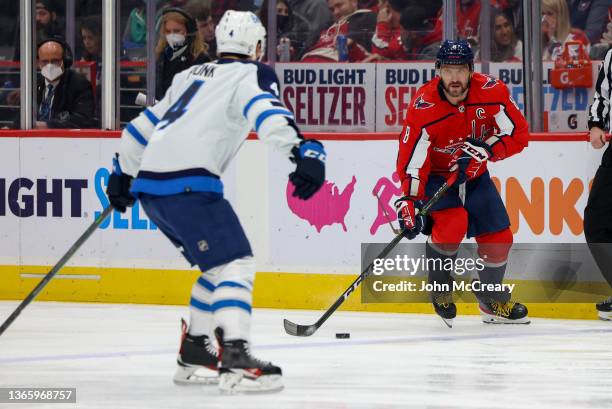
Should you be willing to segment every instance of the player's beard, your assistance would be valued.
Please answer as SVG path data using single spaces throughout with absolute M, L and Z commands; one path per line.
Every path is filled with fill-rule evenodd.
M 443 80 L 442 82 L 443 88 L 450 97 L 455 98 L 462 96 L 466 92 L 469 87 L 469 79 L 465 85 L 459 81 L 452 82 L 447 85 Z

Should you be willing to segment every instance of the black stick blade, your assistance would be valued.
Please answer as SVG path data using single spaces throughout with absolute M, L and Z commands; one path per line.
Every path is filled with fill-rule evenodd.
M 296 324 L 286 319 L 283 320 L 285 331 L 290 335 L 295 336 L 306 337 L 312 335 L 318 329 L 316 325 L 302 325 Z

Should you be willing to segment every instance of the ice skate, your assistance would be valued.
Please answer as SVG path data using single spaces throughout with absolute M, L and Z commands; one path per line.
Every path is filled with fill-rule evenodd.
M 177 360 L 177 369 L 173 379 L 176 384 L 218 384 L 217 370 L 218 360 L 218 354 L 209 337 L 205 335 L 201 336 L 193 336 L 187 333 L 187 325 L 185 321 L 181 319 L 182 329 L 181 344 L 179 354 Z
M 479 305 L 480 312 L 484 323 L 499 324 L 530 324 L 527 307 L 522 304 L 510 301 L 504 303 L 499 301 L 492 300 L 487 302 L 480 302 Z
M 434 308 L 435 312 L 440 316 L 446 325 L 450 328 L 452 328 L 454 318 L 456 317 L 456 305 L 452 301 L 452 295 L 449 293 L 437 293 L 432 295 L 432 301 Z
M 223 330 L 220 328 L 216 328 L 215 333 L 220 346 L 219 385 L 220 392 L 232 394 L 239 393 L 273 392 L 283 390 L 281 367 L 273 366 L 270 362 L 262 361 L 253 357 L 249 350 L 249 343 L 244 340 L 239 340 L 223 341 Z
M 596 308 L 598 312 L 598 315 L 601 320 L 608 321 L 612 321 L 612 297 L 611 297 L 606 300 L 596 304 Z

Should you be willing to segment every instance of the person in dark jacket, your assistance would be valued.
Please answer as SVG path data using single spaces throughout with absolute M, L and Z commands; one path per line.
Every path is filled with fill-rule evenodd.
M 600 40 L 605 27 L 608 21 L 608 11 L 612 4 L 612 0 L 567 0 L 571 22 L 571 26 L 584 31 L 589 40 L 592 44 L 596 43 Z
M 73 60 L 72 51 L 62 38 L 51 38 L 40 42 L 37 48 L 38 64 L 42 74 L 37 77 L 37 106 L 35 128 L 39 129 L 56 128 L 93 128 L 98 126 L 98 122 L 95 116 L 95 107 L 92 86 L 85 76 L 69 69 Z M 19 94 L 14 97 L 19 99 Z
M 35 20 L 36 34 L 35 41 L 39 42 L 49 38 L 64 36 L 65 30 L 63 27 L 65 23 L 61 17 L 59 16 L 63 10 L 55 0 L 37 0 L 35 4 Z M 17 19 L 14 42 L 15 45 L 14 50 L 13 61 L 21 61 L 20 37 L 19 24 L 19 19 Z
M 612 150 L 610 143 L 610 103 L 612 99 L 612 91 L 609 85 L 612 74 L 612 48 L 606 54 L 603 62 L 600 66 L 595 88 L 592 104 L 589 108 L 588 115 L 589 139 L 593 148 L 598 149 L 606 148 L 602 156 L 601 163 L 595 175 L 584 212 L 584 234 L 590 250 L 601 272 L 612 289 Z M 612 296 L 595 305 L 601 320 L 612 320 Z
M 190 15 L 196 19 L 198 30 L 203 40 L 209 48 L 207 52 L 209 56 L 213 60 L 217 58 L 216 48 L 215 29 L 216 25 L 212 15 L 210 7 L 198 0 L 190 0 L 190 1 L 185 8 Z
M 287 0 L 277 0 L 276 5 L 276 21 L 277 35 L 276 33 L 277 45 L 283 39 L 289 40 L 290 44 L 290 60 L 294 61 L 300 59 L 305 50 L 305 46 L 310 32 L 310 23 L 303 17 L 294 13 Z M 264 0 L 258 14 L 263 25 L 267 32 L 269 32 L 268 23 L 268 10 L 269 0 Z M 280 50 L 276 50 L 280 61 L 283 62 L 280 54 Z
M 157 64 L 156 91 L 156 99 L 161 100 L 170 86 L 174 75 L 194 65 L 202 64 L 211 60 L 207 53 L 208 48 L 198 31 L 195 19 L 181 8 L 167 8 L 162 13 L 162 17 L 159 40 L 156 48 Z

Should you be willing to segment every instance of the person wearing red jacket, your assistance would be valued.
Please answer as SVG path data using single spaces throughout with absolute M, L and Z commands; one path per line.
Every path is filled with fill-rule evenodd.
M 322 31 L 317 42 L 302 56 L 301 62 L 337 62 L 341 61 L 356 62 L 361 62 L 369 58 L 372 45 L 372 36 L 375 30 L 376 22 L 376 14 L 367 9 L 359 9 L 357 0 L 329 0 L 328 4 L 334 18 L 334 24 L 327 29 Z M 338 50 L 338 39 L 341 35 L 346 37 L 347 56 L 342 57 Z
M 372 39 L 372 53 L 379 55 L 387 59 L 396 60 L 406 60 L 406 52 L 401 40 L 401 33 L 400 20 L 402 8 L 405 3 L 401 0 L 391 0 L 379 9 L 377 16 L 376 30 Z
M 404 126 L 399 138 L 399 150 L 397 160 L 397 171 L 402 183 L 403 197 L 397 201 L 398 219 L 406 237 L 412 239 L 425 230 L 426 224 L 432 224 L 426 247 L 427 260 L 441 259 L 441 263 L 430 263 L 429 282 L 442 289 L 431 293 L 435 310 L 450 327 L 457 311 L 452 301 L 453 282 L 448 270 L 434 268 L 447 265 L 449 259 L 454 263 L 459 246 L 465 236 L 475 238 L 484 267 L 479 273 L 481 284 L 493 284 L 501 288 L 508 256 L 513 240 L 508 214 L 487 170 L 487 161 L 500 161 L 520 152 L 528 145 L 528 125 L 505 85 L 493 77 L 473 72 L 473 51 L 466 40 L 445 40 L 437 53 L 436 65 L 439 75 L 418 90 L 410 104 Z M 528 323 L 527 309 L 523 304 L 511 302 L 509 290 L 476 292 L 483 321 L 489 323 Z M 417 213 L 425 200 L 432 195 L 456 171 L 458 176 L 457 181 L 431 209 L 427 220 Z

